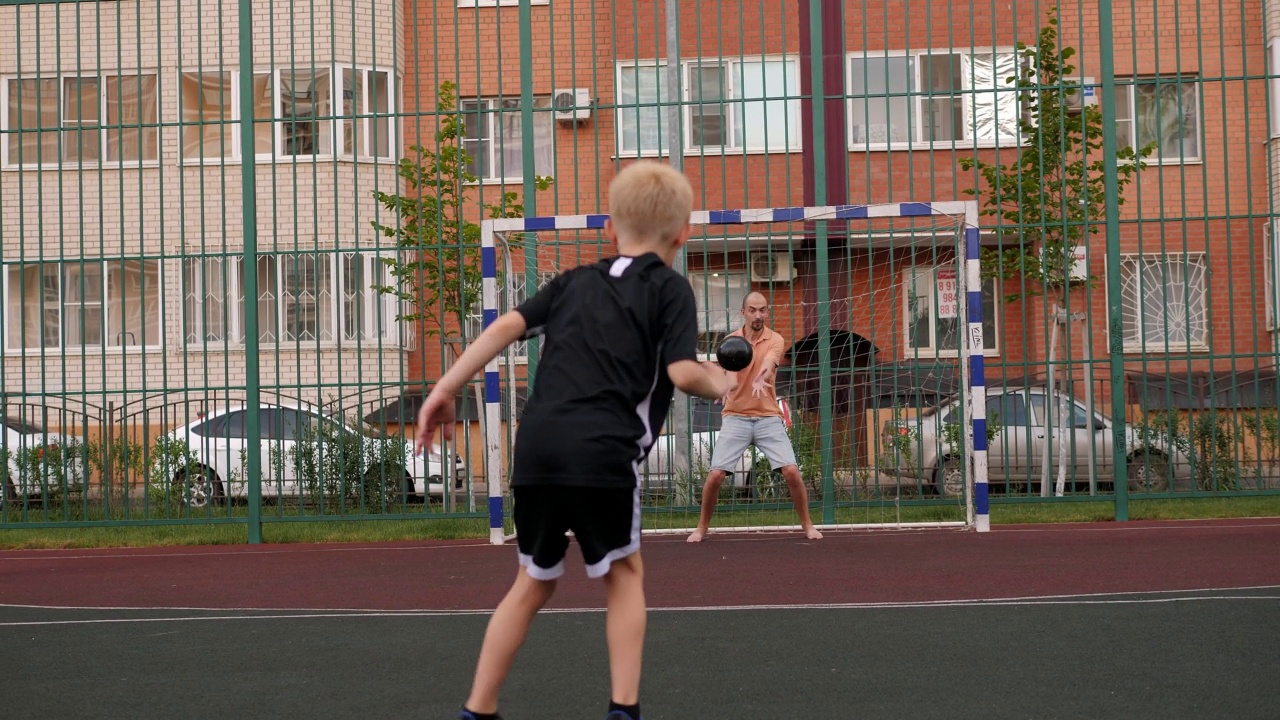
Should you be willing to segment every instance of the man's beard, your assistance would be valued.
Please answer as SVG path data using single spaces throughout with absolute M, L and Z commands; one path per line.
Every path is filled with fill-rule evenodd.
M 757 331 L 762 329 L 764 325 L 764 320 L 756 320 L 751 323 L 752 329 Z

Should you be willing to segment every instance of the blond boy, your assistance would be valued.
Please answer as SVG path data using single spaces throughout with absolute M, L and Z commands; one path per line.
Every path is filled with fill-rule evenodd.
M 469 347 L 429 395 L 421 409 L 416 430 L 418 448 L 429 445 L 438 427 L 448 439 L 454 425 L 454 397 L 462 385 L 511 342 L 537 335 L 545 339 L 536 383 L 516 435 L 511 482 L 520 569 L 510 590 L 494 612 L 485 635 L 471 692 L 460 716 L 466 720 L 498 718 L 498 693 L 533 619 L 552 595 L 562 572 L 570 530 L 579 545 L 589 578 L 602 578 L 607 592 L 607 637 L 611 674 L 611 695 L 607 720 L 639 720 L 639 685 L 647 617 L 640 552 L 640 468 L 666 418 L 674 388 L 708 399 L 717 399 L 737 386 L 734 377 L 712 364 L 696 361 L 696 308 L 690 283 L 670 266 L 691 233 L 692 188 L 686 178 L 668 165 L 643 161 L 624 168 L 610 184 L 606 234 L 619 254 L 563 273 L 519 307 L 495 320 Z

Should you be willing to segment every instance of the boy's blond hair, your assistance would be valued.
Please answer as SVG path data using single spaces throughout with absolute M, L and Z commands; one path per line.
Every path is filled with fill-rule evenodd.
M 609 188 L 609 212 L 611 220 L 621 238 L 630 241 L 671 241 L 687 226 L 692 210 L 693 193 L 690 183 L 683 173 L 666 164 L 652 161 L 642 161 L 626 166 L 611 182 Z

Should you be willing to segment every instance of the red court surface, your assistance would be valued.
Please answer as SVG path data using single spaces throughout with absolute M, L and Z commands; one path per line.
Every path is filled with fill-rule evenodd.
M 1280 519 L 1227 520 L 1000 526 L 987 534 L 955 529 L 827 532 L 825 539 L 811 543 L 797 533 L 712 534 L 703 544 L 689 545 L 682 535 L 646 536 L 643 543 L 649 603 L 652 608 L 695 608 L 939 602 L 1076 595 L 1251 588 L 1280 585 Z M 499 601 L 517 570 L 514 542 L 498 547 L 479 540 L 366 544 L 276 545 L 0 552 L 0 605 L 93 608 L 340 609 L 359 610 L 489 610 Z M 585 577 L 576 545 L 571 544 L 567 569 L 550 608 L 600 608 L 603 601 L 603 587 Z

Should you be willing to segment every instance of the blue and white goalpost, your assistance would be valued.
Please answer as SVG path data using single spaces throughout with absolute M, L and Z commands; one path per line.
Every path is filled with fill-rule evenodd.
M 694 211 L 691 217 L 692 225 L 743 225 L 766 223 L 942 216 L 953 218 L 964 230 L 957 252 L 965 265 L 957 275 L 962 316 L 966 318 L 967 332 L 963 334 L 962 349 L 967 358 L 959 363 L 964 380 L 965 410 L 970 420 L 965 433 L 966 466 L 971 489 L 966 494 L 966 524 L 981 532 L 989 531 L 985 383 L 979 242 L 978 207 L 975 201 L 857 205 Z M 486 329 L 498 316 L 498 281 L 495 243 L 496 233 L 603 229 L 607 214 L 541 216 L 537 217 L 488 219 L 481 223 L 482 296 L 483 325 Z M 497 357 L 485 366 L 483 395 L 485 414 L 486 471 L 491 543 L 504 543 L 503 472 L 500 419 L 501 381 Z

